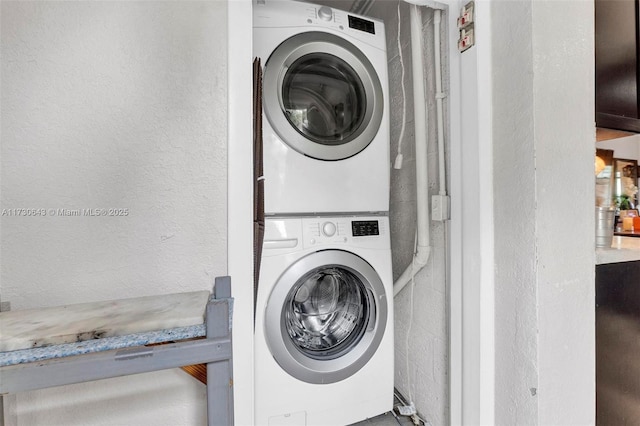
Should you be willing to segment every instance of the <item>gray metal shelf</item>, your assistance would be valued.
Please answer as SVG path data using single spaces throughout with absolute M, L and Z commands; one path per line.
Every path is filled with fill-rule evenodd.
M 229 277 L 218 277 L 215 282 L 214 293 L 207 303 L 205 318 L 206 335 L 205 339 L 171 342 L 170 334 L 166 344 L 155 346 L 133 346 L 125 348 L 101 350 L 97 352 L 35 361 L 0 367 L 0 394 L 3 395 L 44 388 L 148 372 L 197 364 L 207 364 L 207 401 L 208 425 L 230 425 L 234 423 L 233 414 L 232 318 L 233 302 Z

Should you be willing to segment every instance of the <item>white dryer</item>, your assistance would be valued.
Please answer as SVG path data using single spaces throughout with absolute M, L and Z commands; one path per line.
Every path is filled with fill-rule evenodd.
M 393 291 L 388 217 L 384 216 L 344 217 L 267 218 L 264 247 L 258 293 L 255 338 L 255 419 L 257 425 L 337 425 L 342 426 L 392 410 L 394 373 L 393 346 Z
M 389 135 L 387 63 L 384 25 L 381 21 L 307 3 L 283 0 L 253 0 L 253 36 L 254 56 L 261 58 L 264 69 L 263 77 L 265 214 L 275 214 L 357 212 L 387 212 L 389 208 Z

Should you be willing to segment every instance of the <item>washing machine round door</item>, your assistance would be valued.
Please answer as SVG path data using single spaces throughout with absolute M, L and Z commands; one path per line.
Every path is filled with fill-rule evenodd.
M 340 160 L 353 156 L 366 148 L 378 132 L 383 114 L 383 96 L 379 78 L 369 60 L 357 47 L 340 37 L 331 34 L 318 32 L 306 32 L 291 37 L 278 46 L 266 62 L 263 77 L 263 100 L 265 114 L 269 122 L 282 141 L 300 153 L 321 160 Z
M 269 298 L 265 312 L 265 334 L 270 351 L 280 366 L 292 376 L 303 381 L 316 384 L 337 382 L 351 376 L 361 369 L 375 353 L 385 332 L 387 313 L 387 301 L 384 286 L 379 276 L 370 264 L 355 254 L 339 250 L 327 250 L 314 253 L 300 259 L 288 268 L 275 285 Z

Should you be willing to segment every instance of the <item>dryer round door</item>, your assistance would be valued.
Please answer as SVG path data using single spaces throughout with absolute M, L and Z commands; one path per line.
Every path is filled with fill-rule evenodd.
M 316 32 L 307 32 L 293 36 L 279 45 L 266 62 L 263 79 L 263 100 L 265 114 L 269 122 L 282 141 L 297 151 L 312 158 L 323 160 L 340 160 L 353 156 L 366 148 L 378 132 L 383 114 L 383 96 L 380 81 L 371 63 L 357 47 L 340 37 L 328 33 Z
M 363 367 L 375 353 L 385 332 L 387 316 L 387 300 L 383 283 L 371 265 L 355 254 L 339 250 L 323 250 L 303 257 L 289 267 L 279 279 L 272 290 L 265 311 L 265 334 L 270 351 L 280 366 L 290 375 L 305 382 L 317 384 L 338 382 L 351 376 Z

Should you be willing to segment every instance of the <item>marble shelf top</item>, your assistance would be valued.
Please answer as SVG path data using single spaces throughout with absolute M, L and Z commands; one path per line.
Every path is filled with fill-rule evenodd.
M 166 342 L 197 338 L 206 336 L 206 328 L 204 324 L 182 327 L 128 335 L 103 338 L 92 340 L 26 349 L 0 352 L 0 367 L 78 355 L 84 355 L 103 351 L 120 349 Z
M 210 293 L 206 291 L 193 292 L 126 299 L 15 311 L 0 312 L 0 352 L 13 351 L 79 342 L 116 336 L 124 336 L 199 325 L 203 325 L 205 309 Z
M 611 248 L 596 248 L 596 265 L 603 264 L 636 261 L 640 260 L 640 238 L 618 236 L 614 236 Z

